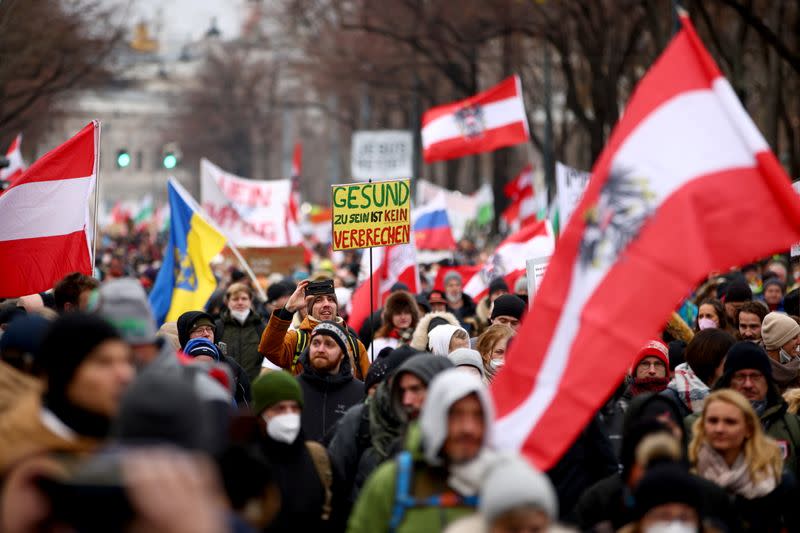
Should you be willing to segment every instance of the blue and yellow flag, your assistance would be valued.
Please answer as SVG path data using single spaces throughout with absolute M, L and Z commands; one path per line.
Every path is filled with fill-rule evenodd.
M 217 286 L 210 264 L 212 259 L 225 247 L 226 238 L 202 217 L 196 204 L 186 190 L 171 178 L 168 184 L 168 193 L 171 216 L 169 241 L 164 254 L 164 259 L 149 298 L 158 325 L 176 320 L 184 312 L 202 309 Z

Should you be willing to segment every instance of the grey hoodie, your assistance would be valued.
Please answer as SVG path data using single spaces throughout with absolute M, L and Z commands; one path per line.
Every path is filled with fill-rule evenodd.
M 427 386 L 435 375 L 443 371 L 454 367 L 453 363 L 447 358 L 438 356 L 425 352 L 413 356 L 409 358 L 394 372 L 391 383 L 391 404 L 396 413 L 402 420 L 406 421 L 406 417 L 402 406 L 399 388 L 400 376 L 405 373 L 409 373 L 417 377 Z
M 471 394 L 476 394 L 482 406 L 485 428 L 482 448 L 487 448 L 492 430 L 493 412 L 493 406 L 487 390 L 481 380 L 476 375 L 453 369 L 449 369 L 437 375 L 430 383 L 424 403 L 421 410 L 419 422 L 421 431 L 425 458 L 429 465 L 439 465 L 443 463 L 439 453 L 447 437 L 448 413 L 453 404 Z

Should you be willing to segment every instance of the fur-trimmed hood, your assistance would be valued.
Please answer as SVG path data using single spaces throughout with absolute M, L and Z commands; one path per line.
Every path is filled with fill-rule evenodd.
M 418 323 L 411 340 L 410 346 L 419 351 L 428 351 L 428 344 L 429 340 L 428 329 L 432 320 L 437 317 L 443 319 L 449 324 L 460 327 L 458 319 L 451 312 L 433 312 L 422 316 Z
M 683 341 L 688 344 L 694 338 L 694 332 L 686 323 L 679 314 L 673 312 L 668 323 L 667 324 L 665 329 L 674 339 Z

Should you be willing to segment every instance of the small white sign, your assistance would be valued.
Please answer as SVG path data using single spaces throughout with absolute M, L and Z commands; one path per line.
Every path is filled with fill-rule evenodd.
M 568 223 L 572 213 L 580 201 L 590 179 L 590 173 L 578 170 L 558 162 L 556 164 L 556 178 L 558 201 L 560 234 L 562 234 Z
M 406 130 L 363 130 L 354 132 L 352 138 L 351 161 L 351 172 L 352 178 L 359 181 L 407 178 L 413 177 L 413 136 L 411 132 Z
M 547 256 L 526 260 L 526 269 L 528 285 L 528 298 L 529 308 L 531 308 L 537 291 L 543 281 L 551 256 Z

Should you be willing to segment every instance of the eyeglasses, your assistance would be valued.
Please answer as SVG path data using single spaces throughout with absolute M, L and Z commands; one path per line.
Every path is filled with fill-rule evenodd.
M 765 377 L 762 373 L 758 372 L 755 372 L 747 374 L 734 374 L 731 380 L 732 383 L 739 385 L 743 384 L 748 380 L 754 383 L 764 381 Z
M 214 333 L 214 328 L 210 326 L 200 326 L 193 329 L 191 333 L 195 333 L 200 332 L 200 333 L 209 334 Z

